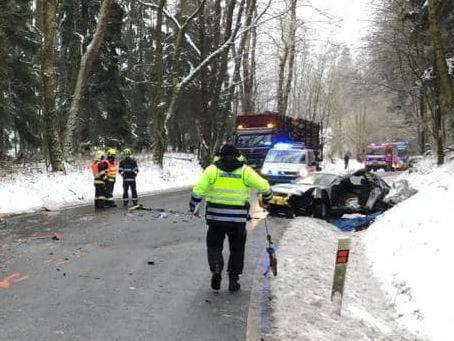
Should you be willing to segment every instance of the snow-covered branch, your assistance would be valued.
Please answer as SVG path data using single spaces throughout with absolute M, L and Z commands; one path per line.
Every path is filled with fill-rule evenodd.
M 184 24 L 182 25 L 177 18 L 173 15 L 166 9 L 163 10 L 164 15 L 175 25 L 178 30 L 181 30 L 185 24 L 189 23 L 192 20 L 193 16 L 197 15 L 199 13 L 201 6 L 199 6 L 199 7 L 190 17 L 190 19 L 186 20 Z M 189 46 L 200 56 L 201 54 L 200 50 L 198 48 L 195 44 L 190 36 L 186 33 L 185 34 L 185 38 Z M 146 6 L 152 9 L 156 10 L 158 9 L 158 5 L 142 1 L 143 0 L 137 0 L 141 5 Z

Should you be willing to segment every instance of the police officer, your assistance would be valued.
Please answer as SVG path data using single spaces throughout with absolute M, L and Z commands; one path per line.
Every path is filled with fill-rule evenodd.
M 137 205 L 138 201 L 136 186 L 136 178 L 139 171 L 136 160 L 131 157 L 131 150 L 127 148 L 122 151 L 125 157 L 120 161 L 119 168 L 119 172 L 123 179 L 123 204 L 125 208 L 129 203 L 129 194 L 128 196 L 129 186 L 131 189 L 132 199 L 133 205 Z
M 110 148 L 107 152 L 107 159 L 106 182 L 106 207 L 116 207 L 116 205 L 113 196 L 114 187 L 116 179 L 117 167 L 115 160 L 116 155 L 116 151 L 114 148 Z
M 105 201 L 106 197 L 105 188 L 106 177 L 107 163 L 104 159 L 105 157 L 104 151 L 99 150 L 96 154 L 96 159 L 92 162 L 91 166 L 91 170 L 94 177 L 95 195 L 95 199 L 94 201 L 96 209 L 100 209 L 105 207 Z
M 244 256 L 246 237 L 246 226 L 249 210 L 250 190 L 255 189 L 262 194 L 262 199 L 265 204 L 272 198 L 272 194 L 269 183 L 261 177 L 250 167 L 246 165 L 238 150 L 232 144 L 224 144 L 220 150 L 219 157 L 214 160 L 214 164 L 207 167 L 193 189 L 189 206 L 192 213 L 204 197 L 207 203 L 206 218 L 208 229 L 206 241 L 209 267 L 212 273 L 211 284 L 212 289 L 219 290 L 222 279 L 221 275 L 224 265 L 222 253 L 224 240 L 226 235 L 229 241 L 230 255 L 227 270 L 229 277 L 229 291 L 233 292 L 240 289 L 239 276 L 242 272 L 244 263 Z

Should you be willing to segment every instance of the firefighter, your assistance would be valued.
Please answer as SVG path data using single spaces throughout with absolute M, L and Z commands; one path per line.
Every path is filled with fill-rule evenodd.
M 116 179 L 117 167 L 115 160 L 116 155 L 116 151 L 113 147 L 107 150 L 107 160 L 106 183 L 106 207 L 116 207 L 116 205 L 113 196 L 113 192 Z
M 91 165 L 91 170 L 93 174 L 94 178 L 95 194 L 95 201 L 94 199 L 96 209 L 101 209 L 105 207 L 106 194 L 105 192 L 106 188 L 105 184 L 106 178 L 107 162 L 103 159 L 105 158 L 104 151 L 97 151 L 96 156 L 96 160 L 93 161 Z
M 212 289 L 219 290 L 222 278 L 221 274 L 224 266 L 224 262 L 222 254 L 224 238 L 228 236 L 230 253 L 227 270 L 229 277 L 229 291 L 233 292 L 240 289 L 239 276 L 243 271 L 246 236 L 246 225 L 249 215 L 250 189 L 256 189 L 262 196 L 262 201 L 265 205 L 272 197 L 269 183 L 255 172 L 252 168 L 246 165 L 238 150 L 232 144 L 224 144 L 219 152 L 219 156 L 211 166 L 207 167 L 193 189 L 190 204 L 190 211 L 193 213 L 204 197 L 207 203 L 206 218 L 208 226 L 207 239 L 206 237 L 208 262 L 212 273 L 211 282 Z
M 123 206 L 127 207 L 129 203 L 129 196 L 128 192 L 130 186 L 131 190 L 132 200 L 133 205 L 138 205 L 138 199 L 136 187 L 136 178 L 139 171 L 136 160 L 131 157 L 131 150 L 127 148 L 123 152 L 124 156 L 119 165 L 119 172 L 123 179 Z

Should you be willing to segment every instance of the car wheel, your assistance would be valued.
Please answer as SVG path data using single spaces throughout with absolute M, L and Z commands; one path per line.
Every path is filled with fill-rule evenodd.
M 279 210 L 275 207 L 271 206 L 269 206 L 268 205 L 267 210 L 269 214 L 269 215 L 273 216 L 278 215 Z
M 322 200 L 318 200 L 313 203 L 313 216 L 317 218 L 324 219 L 328 217 L 328 210 L 329 210 L 328 206 L 326 202 Z

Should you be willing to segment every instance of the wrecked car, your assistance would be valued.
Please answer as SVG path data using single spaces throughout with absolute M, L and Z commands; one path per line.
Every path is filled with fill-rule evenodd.
M 390 186 L 382 179 L 378 175 L 371 173 L 365 169 L 361 169 L 352 173 L 345 174 L 341 174 L 326 172 L 316 172 L 295 181 L 289 184 L 281 184 L 273 186 L 273 197 L 267 208 L 270 214 L 284 214 L 290 217 L 297 215 L 306 215 L 324 219 L 331 218 L 339 218 L 343 215 L 356 213 L 363 214 L 369 214 L 384 211 L 393 205 L 384 199 L 390 191 Z

